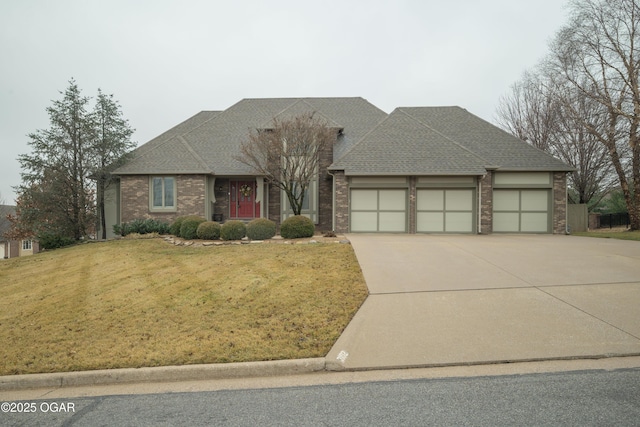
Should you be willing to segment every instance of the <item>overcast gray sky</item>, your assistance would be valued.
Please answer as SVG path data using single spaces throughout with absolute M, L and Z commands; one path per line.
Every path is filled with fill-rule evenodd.
M 498 100 L 525 71 L 533 66 L 546 54 L 548 43 L 566 19 L 566 0 L 387 0 L 271 1 L 165 0 L 24 0 L 0 2 L 0 196 L 11 205 L 16 197 L 12 187 L 21 184 L 18 156 L 29 152 L 27 133 L 50 127 L 45 109 L 67 88 L 69 80 L 74 77 L 84 95 L 95 97 L 98 88 L 119 100 L 125 116 L 136 130 L 133 138 L 140 145 L 201 110 L 222 110 L 247 97 L 292 97 L 361 96 L 388 113 L 398 106 L 458 105 L 493 123 Z

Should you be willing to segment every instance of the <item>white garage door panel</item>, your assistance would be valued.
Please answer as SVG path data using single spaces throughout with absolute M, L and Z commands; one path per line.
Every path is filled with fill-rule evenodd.
M 447 232 L 465 233 L 469 233 L 473 231 L 472 227 L 473 223 L 473 216 L 471 212 L 446 212 L 446 221 L 445 223 Z
M 501 213 L 495 212 L 493 218 L 494 219 L 493 230 L 495 232 L 519 232 L 519 213 Z
M 407 232 L 407 217 L 406 213 L 407 205 L 407 193 L 405 189 L 351 189 L 351 223 L 350 228 L 352 232 Z
M 351 205 L 353 210 L 377 210 L 377 199 L 378 195 L 376 190 L 354 190 L 351 194 Z
M 379 190 L 379 209 L 381 210 L 400 211 L 404 212 L 406 209 L 406 194 L 404 190 Z
M 503 190 L 497 191 L 497 189 L 494 193 L 494 210 L 499 211 L 519 211 L 519 196 L 520 192 L 516 190 Z
M 417 205 L 418 211 L 425 210 L 437 211 L 444 210 L 444 190 L 418 190 Z
M 451 211 L 471 211 L 473 204 L 473 190 L 447 190 L 445 196 L 446 210 Z
M 521 197 L 521 210 L 526 211 L 548 211 L 548 192 L 545 190 L 528 190 L 522 192 Z
M 351 230 L 355 232 L 373 232 L 377 231 L 378 217 L 377 212 L 352 212 L 351 219 Z
M 435 233 L 469 233 L 473 232 L 474 218 L 473 210 L 475 190 L 471 189 L 419 189 L 417 193 L 416 210 L 417 208 L 416 221 L 416 232 Z
M 543 233 L 548 231 L 548 215 L 545 211 L 544 213 L 522 213 L 521 220 L 521 232 L 536 232 Z
M 379 232 L 406 232 L 406 216 L 404 212 L 380 212 L 379 217 Z
M 417 212 L 417 226 L 419 232 L 444 232 L 444 212 Z

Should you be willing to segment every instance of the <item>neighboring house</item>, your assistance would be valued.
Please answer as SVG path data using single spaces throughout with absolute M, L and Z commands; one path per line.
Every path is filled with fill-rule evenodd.
M 241 144 L 252 130 L 271 128 L 274 118 L 283 119 L 311 112 L 323 118 L 336 133 L 334 144 L 323 154 L 317 180 L 312 184 L 303 214 L 313 219 L 318 229 L 340 232 L 449 233 L 566 233 L 566 174 L 574 169 L 564 163 L 518 139 L 459 107 L 426 107 L 398 108 L 388 115 L 362 98 L 277 98 L 273 99 L 245 99 L 223 111 L 203 111 L 136 149 L 128 162 L 113 172 L 117 179 L 108 191 L 107 230 L 112 235 L 113 224 L 151 217 L 169 222 L 181 215 L 198 215 L 219 221 L 266 217 L 278 223 L 292 214 L 284 194 L 238 160 Z
M 4 205 L 0 205 L 0 260 L 21 256 L 32 255 L 39 252 L 39 245 L 37 241 L 29 239 L 25 240 L 10 240 L 5 237 L 5 235 L 10 229 L 11 224 L 7 218 L 8 215 L 15 215 L 15 206 Z

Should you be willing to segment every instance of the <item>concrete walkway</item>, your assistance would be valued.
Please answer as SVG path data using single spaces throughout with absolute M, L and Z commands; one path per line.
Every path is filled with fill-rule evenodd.
M 389 235 L 349 235 L 371 294 L 327 356 L 327 368 L 332 370 L 393 368 L 580 358 L 593 358 L 640 354 L 640 242 L 565 236 L 515 235 L 465 236 Z

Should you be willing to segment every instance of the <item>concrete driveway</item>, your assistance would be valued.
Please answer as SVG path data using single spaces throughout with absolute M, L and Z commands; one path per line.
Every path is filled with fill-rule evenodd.
M 327 364 L 330 369 L 362 369 L 492 363 L 512 361 L 605 357 L 640 354 L 640 242 L 568 236 L 535 235 L 445 236 L 415 235 L 372 235 L 354 234 L 349 236 L 371 294 L 327 356 Z
M 440 236 L 418 235 L 369 235 L 353 234 L 348 236 L 355 250 L 371 294 L 407 292 L 438 291 L 583 284 L 614 283 L 640 281 L 640 242 L 568 236 L 536 235 L 468 235 Z

